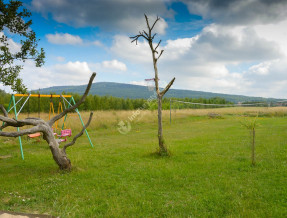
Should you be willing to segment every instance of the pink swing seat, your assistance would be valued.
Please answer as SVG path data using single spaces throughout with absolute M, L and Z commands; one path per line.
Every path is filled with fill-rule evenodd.
M 72 130 L 70 129 L 64 129 L 66 130 L 61 130 L 61 135 L 56 135 L 61 138 L 70 137 L 72 134 Z

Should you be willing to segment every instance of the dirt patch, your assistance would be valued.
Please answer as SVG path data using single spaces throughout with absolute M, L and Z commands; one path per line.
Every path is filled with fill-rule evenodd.
M 0 211 L 0 218 L 55 218 L 52 216 L 48 215 L 32 214 L 21 213 L 11 212 Z
M 3 155 L 5 156 L 0 156 L 0 159 L 5 159 L 13 157 L 10 155 Z

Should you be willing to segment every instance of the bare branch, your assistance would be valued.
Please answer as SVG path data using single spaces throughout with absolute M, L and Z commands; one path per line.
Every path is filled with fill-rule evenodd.
M 128 37 L 133 40 L 134 39 L 138 36 L 131 36 L 133 37 Z
M 38 132 L 42 132 L 41 128 L 38 126 L 34 127 L 33 127 L 29 129 L 26 129 L 15 132 L 6 132 L 0 131 L 0 136 L 9 137 L 16 137 L 25 135 L 30 134 L 32 134 Z
M 137 45 L 138 37 L 136 36 L 135 37 L 129 37 L 134 40 L 131 41 L 132 44 L 134 41 L 136 41 L 136 45 Z M 134 38 L 134 39 L 133 39 Z
M 164 90 L 160 92 L 160 95 L 162 98 L 169 89 L 171 87 L 175 80 L 175 77 L 174 77 L 165 88 Z
M 157 15 L 157 18 L 152 26 L 150 30 L 154 30 L 153 29 L 155 25 L 160 19 Z
M 143 34 L 142 37 L 143 37 L 148 41 L 150 40 L 145 36 Z
M 29 118 L 25 118 L 25 120 L 43 120 L 41 118 L 33 117 L 27 117 Z
M 140 32 L 141 34 L 134 36 L 128 38 L 132 39 L 131 43 L 133 43 L 135 40 L 137 46 L 138 39 L 141 37 L 145 38 L 148 42 L 150 40 L 144 35 Z
M 156 50 L 159 46 L 161 42 L 161 40 L 160 40 L 154 50 Z
M 147 38 L 150 38 L 150 36 L 144 29 L 143 31 Z
M 28 125 L 33 125 L 35 126 L 41 123 L 44 123 L 45 121 L 39 118 L 35 118 L 29 117 L 31 118 L 26 118 L 23 120 L 19 120 L 11 119 L 7 117 L 7 118 L 11 120 L 5 120 L 9 122 L 6 122 L 4 121 L 2 116 L 0 116 L 0 120 L 4 122 L 5 124 L 0 127 L 0 130 L 2 130 L 7 127 L 9 126 L 16 127 L 22 127 Z
M 2 104 L 0 104 L 0 108 L 3 113 L 5 117 L 8 117 L 8 113 L 5 108 Z
M 151 31 L 151 27 L 150 29 L 148 18 L 146 14 L 144 14 L 146 20 L 147 26 L 149 30 L 150 31 Z
M 152 43 L 153 40 L 156 35 L 156 32 L 152 37 L 151 35 L 152 29 L 153 29 L 155 25 L 160 19 L 158 16 L 155 22 L 154 22 L 151 28 L 150 27 L 147 15 L 145 14 L 144 14 L 146 21 L 146 22 L 148 29 L 149 32 L 147 33 L 144 29 L 143 32 L 140 32 L 139 30 L 139 34 L 135 36 L 130 37 L 130 39 L 132 39 L 131 43 L 136 42 L 136 46 L 137 45 L 138 39 L 141 37 L 145 38 L 149 43 Z M 154 52 L 158 53 L 155 48 Z
M 134 41 L 136 41 L 136 46 L 137 44 L 137 40 L 139 39 L 135 39 L 130 42 L 133 43 Z
M 7 127 L 9 126 L 16 127 L 22 127 L 27 125 L 31 125 L 35 126 L 41 123 L 46 122 L 40 119 L 34 119 L 36 120 L 29 118 L 22 120 L 17 120 L 2 116 L 0 116 L 0 121 L 4 122 L 5 124 L 0 127 L 0 130 L 2 130 Z
M 1 116 L 0 114 L 0 121 L 10 124 L 15 124 L 18 122 L 14 119 L 12 119 L 8 117 L 4 116 Z
M 65 152 L 66 148 L 73 145 L 73 143 L 74 145 L 77 139 L 78 138 L 83 135 L 84 132 L 87 127 L 89 126 L 93 116 L 93 112 L 91 112 L 90 115 L 88 122 L 87 122 L 81 131 L 82 132 L 80 132 L 73 138 L 72 142 L 68 143 L 63 147 L 63 151 Z
M 9 126 L 7 123 L 3 123 L 1 127 L 0 126 L 0 131 L 1 131 L 5 128 Z
M 160 54 L 157 59 L 158 60 L 161 56 L 164 51 L 165 50 L 161 50 Z
M 151 38 L 153 41 L 154 37 L 158 34 L 156 32 Z
M 142 33 L 140 31 L 139 34 L 134 36 L 128 37 L 131 39 L 133 39 L 132 43 L 135 39 L 138 39 L 141 35 L 142 37 Z
M 68 113 L 79 107 L 79 105 L 81 105 L 83 103 L 87 96 L 89 92 L 92 85 L 92 83 L 96 75 L 95 71 L 90 78 L 89 82 L 86 88 L 85 92 L 79 101 L 74 105 L 73 106 L 66 109 L 61 113 L 57 115 L 52 118 L 47 122 L 49 126 L 52 126 L 55 122 L 63 117 Z

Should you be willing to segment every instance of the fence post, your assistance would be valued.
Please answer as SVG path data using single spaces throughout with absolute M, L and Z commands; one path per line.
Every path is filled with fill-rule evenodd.
M 171 98 L 170 100 L 170 125 L 171 123 Z

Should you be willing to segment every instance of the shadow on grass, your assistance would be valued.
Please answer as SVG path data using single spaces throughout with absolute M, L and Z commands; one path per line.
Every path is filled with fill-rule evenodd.
M 171 158 L 173 156 L 171 151 L 169 149 L 168 152 L 161 152 L 158 148 L 156 151 L 143 155 L 143 157 L 157 159 L 167 158 Z
M 185 153 L 183 154 L 190 155 L 195 155 L 199 152 L 191 151 L 186 151 L 182 153 Z

